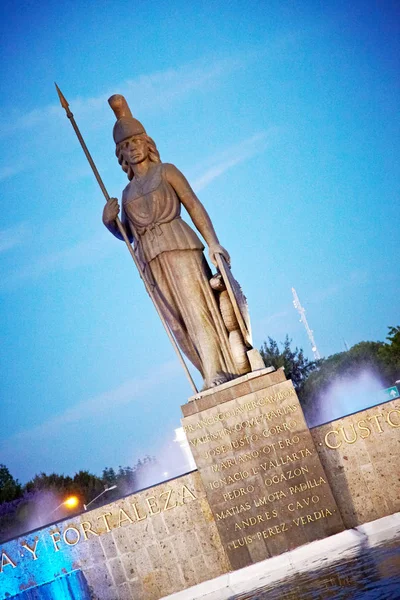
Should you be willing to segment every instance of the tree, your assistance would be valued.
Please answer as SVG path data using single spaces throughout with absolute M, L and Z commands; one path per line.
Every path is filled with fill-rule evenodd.
M 155 458 L 147 455 L 142 459 L 139 459 L 133 467 L 127 466 L 125 467 L 119 466 L 117 473 L 113 468 L 104 468 L 102 477 L 104 484 L 109 487 L 113 485 L 117 485 L 118 491 L 115 495 L 117 497 L 131 493 L 140 489 L 143 474 L 149 475 L 155 468 L 157 464 Z
M 389 327 L 389 333 L 386 339 L 389 340 L 390 344 L 384 343 L 384 344 L 379 351 L 380 357 L 384 362 L 392 377 L 393 383 L 400 378 L 400 326 L 392 327 Z
M 382 388 L 391 386 L 400 376 L 400 327 L 390 327 L 388 340 L 392 343 L 388 344 L 381 342 L 361 342 L 352 347 L 349 351 L 335 354 L 321 361 L 317 370 L 312 372 L 301 388 L 299 396 L 303 405 L 310 407 L 316 404 L 318 400 L 333 382 L 346 378 L 354 378 L 366 371 L 382 382 Z
M 292 341 L 287 334 L 282 345 L 284 350 L 280 350 L 277 342 L 270 337 L 268 339 L 268 343 L 264 341 L 260 351 L 266 365 L 275 367 L 275 369 L 283 367 L 287 378 L 291 379 L 296 390 L 299 391 L 311 372 L 317 368 L 318 363 L 307 359 L 304 355 L 303 349 L 296 347 L 293 351 L 290 346 Z
M 311 415 L 317 406 L 322 406 L 325 395 L 333 383 L 343 381 L 347 378 L 355 380 L 365 372 L 381 382 L 382 388 L 392 386 L 400 377 L 400 326 L 395 327 L 389 327 L 387 342 L 376 342 L 364 341 L 357 344 L 348 351 L 338 353 L 316 362 L 312 362 L 305 358 L 302 349 L 291 350 L 290 345 L 291 341 L 286 335 L 282 351 L 275 340 L 268 338 L 268 343 L 264 342 L 260 351 L 267 365 L 271 365 L 276 368 L 284 367 L 287 378 L 292 379 L 300 400 L 307 414 Z
M 86 504 L 102 491 L 105 485 L 102 479 L 86 470 L 81 470 L 72 477 L 61 475 L 54 473 L 47 475 L 44 473 L 37 475 L 25 485 L 25 491 L 44 492 L 42 491 L 52 492 L 60 497 L 68 496 L 73 494 L 78 496 L 82 504 Z
M 82 470 L 74 475 L 72 486 L 73 492 L 80 497 L 81 501 L 86 504 L 90 502 L 94 498 L 103 491 L 106 486 L 105 485 L 102 479 L 96 476 L 85 470 Z
M 0 504 L 4 502 L 9 502 L 21 497 L 22 493 L 22 487 L 18 481 L 11 475 L 8 469 L 4 464 L 0 464 Z
M 48 475 L 43 472 L 42 473 L 35 475 L 33 479 L 26 483 L 25 488 L 28 492 L 33 491 L 37 492 L 40 491 L 49 491 L 62 494 L 67 494 L 72 492 L 73 479 L 69 476 L 59 475 L 55 473 Z
M 76 495 L 80 499 L 78 510 L 82 510 L 83 504 L 89 504 L 92 500 L 97 499 L 90 508 L 98 508 L 123 496 L 134 492 L 143 487 L 143 475 L 149 476 L 156 465 L 156 459 L 146 455 L 142 460 L 138 460 L 134 466 L 120 467 L 117 472 L 112 468 L 104 468 L 101 478 L 85 470 L 78 471 L 73 477 L 52 473 L 48 475 L 42 472 L 38 474 L 23 487 L 13 478 L 5 465 L 0 465 L 0 540 L 9 539 L 41 525 L 48 520 L 65 517 L 61 506 L 57 507 L 62 502 L 70 495 Z M 102 494 L 105 489 L 114 486 L 118 486 L 112 491 Z M 55 507 L 59 512 L 54 514 Z
M 110 487 L 117 484 L 117 476 L 115 472 L 114 468 L 105 467 L 107 468 L 103 469 L 102 475 L 102 479 L 104 483 L 107 487 Z

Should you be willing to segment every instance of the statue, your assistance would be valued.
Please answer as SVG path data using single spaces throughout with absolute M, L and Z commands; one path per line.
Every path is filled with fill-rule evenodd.
M 117 95 L 110 97 L 109 102 L 117 118 L 113 132 L 118 162 L 126 173 L 130 182 L 123 191 L 122 200 L 121 220 L 130 241 L 134 243 L 136 254 L 142 266 L 143 274 L 152 288 L 159 309 L 183 352 L 204 378 L 204 389 L 216 386 L 251 370 L 246 353 L 248 349 L 236 323 L 226 324 L 226 319 L 236 320 L 220 275 L 212 279 L 212 274 L 203 254 L 204 246 L 195 232 L 181 217 L 181 204 L 185 207 L 194 225 L 208 245 L 210 261 L 218 268 L 218 254 L 229 268 L 230 258 L 228 252 L 221 246 L 209 216 L 184 176 L 174 165 L 161 162 L 155 143 L 147 134 L 142 124 L 133 117 L 124 97 Z M 113 198 L 104 206 L 103 223 L 116 238 L 122 239 L 115 222 L 120 210 L 117 199 Z M 221 310 L 225 306 L 225 321 Z M 229 337 L 234 330 L 234 336 Z
M 155 143 L 146 133 L 142 124 L 133 117 L 124 97 L 120 95 L 111 96 L 109 102 L 117 118 L 113 133 L 118 160 L 130 182 L 123 192 L 121 221 L 118 216 L 120 209 L 117 199 L 110 198 L 65 98 L 56 83 L 57 93 L 107 202 L 103 211 L 103 222 L 112 234 L 125 242 L 179 359 L 195 392 L 197 388 L 182 356 L 181 350 L 199 371 L 204 379 L 203 389 L 214 387 L 246 373 L 266 367 L 259 352 L 252 347 L 251 332 L 246 300 L 239 285 L 231 274 L 229 254 L 220 244 L 208 214 L 183 175 L 175 166 L 161 162 Z M 219 271 L 213 277 L 203 253 L 204 246 L 193 229 L 180 218 L 181 204 L 186 208 L 196 228 L 208 244 L 210 260 Z

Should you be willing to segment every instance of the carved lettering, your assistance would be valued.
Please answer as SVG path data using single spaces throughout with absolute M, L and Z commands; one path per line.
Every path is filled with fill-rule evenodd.
M 239 548 L 244 546 L 249 545 L 253 542 L 253 540 L 252 536 L 246 536 L 239 539 L 237 539 L 233 541 L 228 544 L 228 549 L 233 550 L 235 550 Z
M 363 435 L 364 434 L 360 433 L 360 437 L 364 439 L 368 437 L 371 433 L 371 429 L 364 423 L 366 423 L 365 419 L 362 419 L 358 421 L 357 424 L 358 429 L 362 432 L 366 431 L 367 433 Z
M 336 449 L 340 447 L 342 443 L 342 441 L 336 441 L 339 442 L 335 444 L 335 443 L 328 440 L 328 437 L 333 434 L 339 436 L 339 432 L 335 430 L 332 430 L 326 433 L 324 440 L 325 438 L 325 443 L 327 447 L 332 449 Z
M 325 478 L 321 477 L 317 480 L 315 477 L 313 480 L 308 480 L 305 482 L 301 482 L 300 484 L 292 486 L 289 487 L 289 491 L 292 495 L 306 491 L 308 489 L 312 489 L 321 485 L 326 484 Z
M 379 421 L 380 417 L 381 419 L 383 415 L 377 414 L 366 418 L 370 421 L 372 421 L 374 420 L 376 424 L 378 429 L 378 433 L 383 433 L 383 430 Z
M 244 495 L 251 494 L 255 491 L 255 487 L 253 485 L 249 485 L 245 488 L 243 487 L 234 489 L 229 492 L 223 494 L 223 497 L 225 502 L 229 500 L 234 500 Z
M 293 413 L 298 410 L 298 404 L 293 404 L 265 413 L 258 415 L 235 424 L 231 427 L 224 427 L 216 432 L 211 433 L 188 441 L 194 446 L 220 440 L 224 437 L 230 436 L 240 431 L 260 425 L 264 421 L 271 421 L 280 417 Z M 264 438 L 277 433 L 281 433 L 292 430 L 294 421 L 292 423 L 292 427 L 290 423 L 285 423 L 271 427 L 271 428 L 263 431 Z
M 17 564 L 11 559 L 7 553 L 3 550 L 1 556 L 0 569 L 0 573 L 2 573 L 5 567 L 9 565 L 13 568 L 16 568 Z
M 50 536 L 52 537 L 53 544 L 55 552 L 59 551 L 60 549 L 58 546 L 58 544 L 61 540 L 60 532 L 57 530 L 50 532 Z
M 264 483 L 267 487 L 275 484 L 279 484 L 284 481 L 290 480 L 305 474 L 309 474 L 309 469 L 306 465 L 301 467 L 298 467 L 292 470 L 285 471 L 284 473 L 278 474 L 268 477 L 264 479 Z
M 84 541 L 88 541 L 88 533 L 90 533 L 95 536 L 99 536 L 99 533 L 92 529 L 92 525 L 89 521 L 85 521 L 80 524 L 81 526 L 84 539 Z
M 222 520 L 232 516 L 234 516 L 243 512 L 247 511 L 251 509 L 251 505 L 247 502 L 244 504 L 240 504 L 222 511 L 220 513 L 216 513 L 217 520 Z
M 364 439 L 368 438 L 373 433 L 381 434 L 385 432 L 381 423 L 384 418 L 390 427 L 400 427 L 400 420 L 393 421 L 392 414 L 400 415 L 400 409 L 393 409 L 385 415 L 379 413 L 371 415 L 359 420 L 355 424 L 351 423 L 343 425 L 337 430 L 333 429 L 327 432 L 324 437 L 325 445 L 331 449 L 337 449 L 341 447 L 343 441 L 348 444 L 354 444 L 359 438 Z
M 248 445 L 253 442 L 257 442 L 260 438 L 259 434 L 250 434 L 252 435 L 247 435 L 242 438 L 238 440 L 232 440 L 230 444 L 230 449 L 238 449 L 247 445 Z
M 196 497 L 194 493 L 185 485 L 183 485 L 182 488 L 182 504 L 185 504 L 185 500 L 186 496 L 187 496 L 189 500 L 196 500 Z
M 127 522 L 131 524 L 134 522 L 133 520 L 127 513 L 124 509 L 120 508 L 119 510 L 118 523 L 118 528 L 121 528 L 123 523 Z
M 135 516 L 137 522 L 141 521 L 147 518 L 147 514 L 145 514 L 142 516 L 140 516 L 139 512 L 136 501 L 135 503 L 131 503 L 131 505 L 133 509 Z
M 279 491 L 274 492 L 256 500 L 254 500 L 254 503 L 255 507 L 259 507 L 267 504 L 268 503 L 275 502 L 281 500 L 282 498 L 286 498 L 286 494 L 283 490 L 279 490 Z
M 28 543 L 29 542 L 24 542 L 20 545 L 24 548 L 30 552 L 32 556 L 34 561 L 37 560 L 38 556 L 37 558 L 36 550 L 39 539 L 38 537 L 35 537 L 33 547 L 30 547 Z
M 357 434 L 355 430 L 354 424 L 351 423 L 349 426 L 352 431 L 353 435 L 351 440 L 348 436 L 347 438 L 347 433 L 345 428 L 343 426 L 338 429 L 342 432 L 343 438 L 346 443 L 351 444 L 355 443 L 357 440 Z
M 310 506 L 310 503 L 314 503 L 314 504 L 319 502 L 319 497 L 315 495 L 311 497 L 304 498 L 301 500 L 299 500 L 294 503 L 289 503 L 287 507 L 289 511 L 293 512 L 296 510 L 300 510 L 306 507 Z
M 207 459 L 211 457 L 218 456 L 225 453 L 226 452 L 230 449 L 228 446 L 223 445 L 215 448 L 216 449 L 211 449 L 206 452 L 205 451 L 204 458 Z
M 297 428 L 297 422 L 294 420 L 290 420 L 289 422 L 274 426 L 268 429 L 263 430 L 262 435 L 265 437 L 270 437 L 279 434 L 292 431 Z
M 161 493 L 159 497 L 161 501 L 163 496 L 166 496 L 165 503 L 163 509 L 163 511 L 167 511 L 169 510 L 177 507 L 177 502 L 174 504 L 170 504 L 170 500 L 172 493 L 172 488 L 170 488 L 165 492 Z
M 147 497 L 146 502 L 151 515 L 159 514 L 161 511 L 158 505 L 156 498 L 152 496 L 148 498 Z
M 298 527 L 301 526 L 305 526 L 316 521 L 333 515 L 333 513 L 327 508 L 319 510 L 321 511 L 316 511 L 311 514 L 293 519 L 293 523 Z
M 251 474 L 247 471 L 238 471 L 232 475 L 228 475 L 227 477 L 216 480 L 208 483 L 211 489 L 218 489 L 223 486 L 232 484 L 241 480 L 248 478 Z
M 400 426 L 400 410 L 398 409 L 394 409 L 390 411 L 389 410 L 387 417 L 387 421 L 390 426 L 394 428 L 399 428 Z M 397 414 L 398 416 L 398 420 L 396 423 L 392 421 L 392 414 Z
M 278 516 L 277 510 L 273 510 L 270 512 L 266 512 L 262 514 L 258 514 L 254 516 L 251 516 L 246 519 L 241 520 L 241 523 L 235 523 L 235 531 L 240 530 L 257 525 L 261 523 L 265 522 Z
M 81 536 L 80 535 L 80 530 L 73 526 L 69 526 L 63 533 L 63 537 L 64 541 L 67 545 L 72 546 L 76 545 L 79 541 Z M 75 538 L 71 540 L 69 539 L 68 534 L 70 532 L 74 532 Z
M 262 464 L 260 466 L 262 470 L 266 471 L 273 468 L 277 468 L 283 465 L 300 460 L 308 456 L 312 456 L 312 452 L 307 448 L 296 451 L 290 455 L 281 456 L 278 458 Z
M 259 540 L 264 539 L 278 535 L 287 531 L 288 531 L 288 527 L 286 523 L 281 523 L 280 525 L 276 525 L 265 530 L 261 532 L 257 532 L 256 536 Z
M 264 454 L 267 455 L 278 448 L 282 449 L 299 443 L 300 439 L 299 436 L 293 436 L 293 438 L 277 441 L 279 442 L 265 446 L 258 450 L 252 450 L 233 458 L 230 458 L 218 464 L 212 464 L 211 468 L 214 472 L 218 472 L 232 467 L 232 466 L 247 462 L 260 457 Z M 247 437 L 238 441 L 241 442 L 254 441 Z M 236 442 L 232 442 L 233 447 Z M 257 472 L 253 473 L 257 475 Z M 209 454 L 211 455 L 211 450 Z
M 99 519 L 103 519 L 104 524 L 106 527 L 106 531 L 108 534 L 111 530 L 109 523 L 108 518 L 112 516 L 112 513 L 110 512 L 106 512 L 108 513 L 104 513 L 98 517 L 97 516 L 98 521 Z
M 192 433 L 197 430 L 203 430 L 209 427 L 227 420 L 233 417 L 240 416 L 244 413 L 251 411 L 269 404 L 274 404 L 278 401 L 282 401 L 290 396 L 295 395 L 295 390 L 291 388 L 272 396 L 265 397 L 258 399 L 252 400 L 229 410 L 224 412 L 214 414 L 200 420 L 193 424 L 189 424 L 183 427 L 186 433 Z M 277 408 L 269 412 L 257 416 L 256 419 L 268 419 L 284 416 L 297 409 L 296 404 L 283 407 Z

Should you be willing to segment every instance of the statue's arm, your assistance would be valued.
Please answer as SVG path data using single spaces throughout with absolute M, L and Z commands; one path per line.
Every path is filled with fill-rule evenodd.
M 120 211 L 120 207 L 117 198 L 111 198 L 106 204 L 103 211 L 103 223 L 112 234 L 118 239 L 123 240 L 123 238 L 116 224 L 116 220 Z M 122 208 L 121 218 L 121 222 L 131 243 L 134 239 L 124 209 Z
M 209 252 L 210 258 L 214 265 L 217 266 L 215 257 L 215 253 L 219 253 L 223 255 L 230 264 L 230 258 L 228 253 L 219 243 L 219 241 L 210 218 L 205 208 L 195 194 L 190 185 L 182 173 L 173 165 L 169 164 L 164 165 L 167 180 L 174 189 L 177 195 L 189 214 L 195 226 L 206 242 L 209 247 Z

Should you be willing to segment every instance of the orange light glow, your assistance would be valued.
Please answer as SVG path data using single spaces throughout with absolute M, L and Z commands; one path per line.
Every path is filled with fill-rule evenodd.
M 71 496 L 65 500 L 64 503 L 65 506 L 71 509 L 76 507 L 79 503 L 79 499 L 75 496 Z

